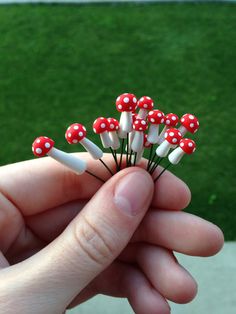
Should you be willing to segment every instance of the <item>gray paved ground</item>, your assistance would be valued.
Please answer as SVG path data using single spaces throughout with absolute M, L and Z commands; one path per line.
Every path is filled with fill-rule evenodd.
M 191 303 L 187 305 L 179 305 L 171 304 L 173 314 L 232 314 L 236 313 L 236 242 L 228 242 L 225 245 L 221 253 L 211 258 L 195 258 L 178 255 L 179 261 L 191 272 L 198 282 L 199 286 L 199 292 L 197 298 Z M 116 299 L 103 296 L 99 296 L 87 302 L 76 309 L 67 312 L 67 314 L 129 314 L 133 313 L 128 304 L 125 300 Z

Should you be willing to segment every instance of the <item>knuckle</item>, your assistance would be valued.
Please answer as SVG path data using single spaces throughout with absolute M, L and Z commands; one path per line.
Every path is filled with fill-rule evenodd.
M 114 241 L 108 240 L 109 236 L 105 238 L 102 231 L 100 231 L 98 225 L 100 224 L 95 224 L 86 217 L 82 215 L 80 223 L 80 228 L 76 229 L 75 234 L 76 240 L 79 245 L 81 250 L 86 254 L 89 259 L 98 264 L 102 265 L 106 264 L 111 261 L 115 254 Z M 110 234 L 107 231 L 106 234 Z

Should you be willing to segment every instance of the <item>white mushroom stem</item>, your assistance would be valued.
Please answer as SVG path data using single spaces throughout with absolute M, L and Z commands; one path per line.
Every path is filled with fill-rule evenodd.
M 168 130 L 169 126 L 165 125 L 160 134 L 158 138 L 157 143 L 160 144 L 165 140 L 165 136 L 164 138 L 165 135 L 165 132 Z
M 95 144 L 93 142 L 86 138 L 85 138 L 80 141 L 81 144 L 85 149 L 92 157 L 92 158 L 96 160 L 101 159 L 103 155 L 103 151 Z
M 182 149 L 181 147 L 177 147 L 176 149 L 172 151 L 170 155 L 169 154 L 168 158 L 170 162 L 170 163 L 175 165 L 178 164 L 184 155 L 185 153 Z
M 148 114 L 148 111 L 145 109 L 143 109 L 141 108 L 138 113 L 137 118 L 144 119 L 145 120 Z
M 102 133 L 100 133 L 100 135 L 101 141 L 104 148 L 108 148 L 112 146 L 112 142 L 107 131 L 106 131 Z
M 62 164 L 69 168 L 73 171 L 79 174 L 81 174 L 85 172 L 87 167 L 87 165 L 85 161 L 80 159 L 74 155 L 69 154 L 57 149 L 53 147 L 52 148 L 47 154 L 48 155 Z
M 134 137 L 131 144 L 131 148 L 133 151 L 138 153 L 139 152 L 142 150 L 144 141 L 144 137 L 143 132 L 137 131 L 135 131 Z
M 158 135 L 159 131 L 159 124 L 155 125 L 157 124 L 151 124 L 149 128 L 147 139 L 148 142 L 152 144 L 156 144 L 158 142 L 159 134 Z
M 120 145 L 119 137 L 118 136 L 116 132 L 117 131 L 111 131 L 110 133 L 109 131 L 109 136 L 111 140 L 112 144 L 111 147 L 115 150 L 119 149 Z
M 177 129 L 181 132 L 182 136 L 183 136 L 189 131 L 182 125 Z
M 136 160 L 136 164 L 139 164 L 140 163 L 143 156 L 144 151 L 144 147 L 143 146 L 142 150 L 137 153 Z M 134 161 L 134 157 L 133 155 L 133 159 Z
M 122 112 L 120 118 L 120 129 L 118 133 L 120 138 L 126 138 L 127 134 L 128 133 L 132 131 L 132 112 Z
M 170 148 L 171 148 L 174 146 L 171 144 L 166 140 L 164 140 L 156 150 L 156 155 L 162 158 L 167 156 L 169 152 Z

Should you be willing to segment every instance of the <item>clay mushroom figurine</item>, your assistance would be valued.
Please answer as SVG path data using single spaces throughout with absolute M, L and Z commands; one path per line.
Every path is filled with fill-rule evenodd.
M 109 118 L 107 119 L 108 125 L 108 129 L 110 140 L 111 138 L 112 146 L 111 144 L 112 149 L 116 150 L 120 147 L 120 143 L 119 138 L 117 134 L 117 133 L 119 130 L 119 124 L 118 120 L 117 120 L 113 118 Z
M 54 147 L 54 142 L 53 140 L 49 138 L 44 136 L 41 136 L 36 138 L 32 145 L 32 150 L 35 156 L 40 157 L 47 155 L 51 157 L 59 162 L 72 170 L 78 174 L 81 174 L 85 172 L 87 167 L 86 162 L 73 155 L 64 152 Z
M 180 140 L 182 139 L 182 135 L 178 129 L 172 128 L 170 129 L 168 129 L 165 134 L 165 139 L 156 150 L 156 155 L 162 158 L 167 156 L 170 149 L 170 148 L 174 148 L 175 146 L 179 144 Z
M 109 125 L 109 124 L 106 118 L 102 117 L 100 117 L 96 119 L 93 124 L 93 129 L 94 133 L 99 134 L 100 136 L 101 141 L 104 148 L 107 148 L 112 147 L 112 142 L 110 138 L 108 133 Z
M 91 156 L 93 159 L 97 160 L 102 158 L 103 154 L 102 150 L 95 144 L 87 138 L 86 137 L 87 133 L 86 129 L 83 125 L 78 123 L 74 123 L 68 127 L 66 131 L 65 136 L 66 139 L 69 144 L 75 144 L 80 143 Z
M 196 133 L 199 127 L 199 122 L 197 118 L 194 115 L 187 113 L 183 115 L 180 120 L 181 124 L 180 128 L 179 126 L 179 131 L 181 132 L 183 136 L 188 132 L 192 133 Z
M 119 137 L 123 139 L 126 138 L 128 133 L 132 131 L 132 112 L 136 111 L 137 103 L 137 99 L 135 95 L 130 93 L 125 93 L 121 95 L 116 99 L 116 107 L 119 112 L 121 112 L 120 120 L 120 124 Z
M 149 123 L 151 124 L 149 128 L 147 139 L 149 143 L 153 144 L 157 143 L 159 136 L 159 125 L 164 122 L 164 114 L 162 111 L 158 110 L 153 110 L 148 113 L 148 117 L 147 118 Z
M 144 139 L 144 132 L 147 130 L 148 126 L 147 122 L 143 119 L 141 119 L 137 118 L 133 124 L 133 129 L 135 132 L 131 145 L 132 152 L 133 151 L 137 153 L 139 152 L 143 149 Z
M 141 109 L 139 110 L 138 114 L 138 118 L 142 119 L 146 119 L 147 116 L 149 111 L 153 110 L 154 104 L 153 100 L 148 96 L 143 96 L 138 100 L 137 105 L 137 107 Z
M 147 140 L 147 136 L 149 135 L 145 134 L 144 133 L 143 147 L 141 151 L 137 153 L 136 162 L 136 164 L 139 164 L 143 156 L 144 150 L 146 147 L 147 149 L 151 147 L 151 143 Z
M 164 136 L 166 131 L 170 128 L 175 128 L 177 125 L 179 121 L 179 117 L 175 114 L 173 113 L 169 113 L 165 115 L 164 123 L 165 125 L 162 131 L 159 136 L 157 143 L 160 144 L 164 141 Z
M 185 154 L 192 154 L 196 149 L 196 145 L 194 141 L 190 139 L 186 138 L 180 140 L 179 147 L 172 151 L 168 157 L 170 163 L 175 165 L 179 163 L 182 158 Z

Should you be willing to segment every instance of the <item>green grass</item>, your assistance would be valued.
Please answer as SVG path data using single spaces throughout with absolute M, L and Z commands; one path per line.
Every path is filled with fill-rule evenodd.
M 235 134 L 236 100 L 236 34 L 236 9 L 235 5 L 209 4 L 170 4 L 164 5 L 76 6 L 0 6 L 0 74 L 1 164 L 9 163 L 32 158 L 31 144 L 35 136 L 43 134 L 55 139 L 58 147 L 68 151 L 74 151 L 80 147 L 69 146 L 64 139 L 65 127 L 74 122 L 79 121 L 88 127 L 90 139 L 96 139 L 91 129 L 91 124 L 98 115 L 117 116 L 114 104 L 116 96 L 126 91 L 134 92 L 138 96 L 149 95 L 155 99 L 158 107 L 167 113 L 173 111 L 180 115 L 190 111 L 200 118 L 201 128 L 196 137 L 198 149 L 195 155 L 186 159 L 172 170 L 190 185 L 192 191 L 193 199 L 188 210 L 221 225 L 228 240 L 236 240 L 236 199 L 235 176 L 236 138 Z

